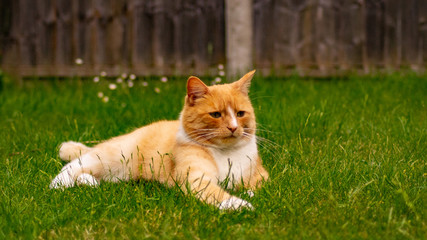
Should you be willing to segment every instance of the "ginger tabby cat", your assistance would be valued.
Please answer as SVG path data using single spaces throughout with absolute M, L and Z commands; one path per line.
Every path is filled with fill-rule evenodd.
M 249 202 L 231 195 L 219 186 L 220 182 L 228 181 L 227 187 L 244 187 L 250 190 L 254 190 L 260 186 L 262 182 L 268 178 L 268 173 L 263 167 L 258 153 L 256 141 L 256 125 L 254 111 L 248 95 L 250 83 L 255 71 L 251 71 L 234 83 L 221 85 L 207 86 L 197 77 L 189 77 L 187 84 L 187 95 L 179 120 L 173 121 L 159 121 L 138 129 L 130 133 L 110 139 L 93 147 L 88 147 L 80 143 L 70 141 L 62 143 L 59 152 L 60 158 L 66 161 L 70 161 L 53 180 L 49 187 L 54 188 L 72 187 L 76 184 L 83 184 L 93 186 L 98 185 L 100 180 L 113 182 L 134 179 L 156 180 L 172 187 L 178 185 L 185 191 L 190 190 L 197 198 L 206 203 L 214 205 L 222 209 L 228 209 L 253 208 Z

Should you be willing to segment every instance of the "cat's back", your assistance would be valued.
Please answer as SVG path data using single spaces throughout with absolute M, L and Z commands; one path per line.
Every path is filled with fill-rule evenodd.
M 175 144 L 176 140 L 176 134 L 179 128 L 179 121 L 159 121 L 143 127 L 135 131 L 138 136 L 137 138 L 138 146 L 142 147 L 165 153 L 170 152 Z
M 176 134 L 179 128 L 180 124 L 178 120 L 173 121 L 163 120 L 161 121 L 155 122 L 141 128 L 142 131 L 145 139 L 146 138 L 153 140 L 159 138 L 166 140 L 170 138 L 176 139 L 175 138 Z
M 124 149 L 128 149 L 133 151 L 133 146 L 148 149 L 155 149 L 155 151 L 160 151 L 164 150 L 168 151 L 172 148 L 175 143 L 176 134 L 178 130 L 179 126 L 179 121 L 172 121 L 162 120 L 139 128 L 127 134 L 115 137 L 104 143 L 99 145 L 106 145 L 104 144 L 113 145 L 119 147 L 124 150 Z

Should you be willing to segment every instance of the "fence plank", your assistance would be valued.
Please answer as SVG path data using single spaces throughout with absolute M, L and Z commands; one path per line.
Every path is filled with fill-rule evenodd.
M 13 5 L 14 5 L 11 1 L 5 0 L 0 0 L 0 46 L 7 46 L 11 45 L 11 40 L 7 37 L 10 35 L 12 22 L 12 15 Z M 0 48 L 0 64 L 3 59 L 5 53 L 4 49 Z
M 19 9 L 20 13 L 19 18 L 20 23 L 19 26 L 19 32 L 18 39 L 20 51 L 20 63 L 27 67 L 36 65 L 36 49 L 35 45 L 36 43 L 35 39 L 36 33 L 35 28 L 28 28 L 28 26 L 32 26 L 36 21 L 36 11 L 34 11 L 37 5 L 35 1 L 26 2 L 21 0 L 19 3 Z
M 389 69 L 395 68 L 400 66 L 401 62 L 401 27 L 402 27 L 401 23 L 400 0 L 389 0 L 385 2 L 384 19 L 384 57 L 385 67 Z
M 369 68 L 381 67 L 385 65 L 383 61 L 384 57 L 384 7 L 384 1 L 374 0 L 367 0 L 365 5 L 366 11 L 366 31 L 366 52 L 367 56 L 366 63 Z
M 135 62 L 135 68 L 145 71 L 153 67 L 153 39 L 152 35 L 154 30 L 154 8 L 151 1 L 146 1 L 142 2 L 134 2 L 135 9 L 134 28 L 134 46 L 133 54 L 135 54 L 134 60 Z
M 211 30 L 208 33 L 210 41 L 213 47 L 210 49 L 212 57 L 208 65 L 216 65 L 219 63 L 225 64 L 225 8 L 224 1 L 210 1 L 213 5 L 212 11 L 213 11 L 207 26 Z
M 357 2 L 350 0 L 344 0 L 337 5 L 338 9 L 336 19 L 337 34 L 338 52 L 338 61 L 339 65 L 342 70 L 348 70 L 354 68 L 363 68 L 364 60 L 364 47 L 365 43 L 364 26 L 365 28 L 363 11 L 364 5 L 364 1 Z
M 2 58 L 3 63 L 5 63 L 6 67 L 9 68 L 16 74 L 18 68 L 19 68 L 20 64 L 19 37 L 20 32 L 19 31 L 19 13 L 18 15 L 19 9 L 20 1 L 13 1 L 10 6 L 13 13 L 10 18 L 10 23 L 11 25 L 8 31 L 8 36 L 4 36 L 4 41 L 6 45 L 2 47 L 2 51 L 4 51 L 4 55 Z
M 315 55 L 316 63 L 318 67 L 321 74 L 324 75 L 332 73 L 334 71 L 334 67 L 336 55 L 335 28 L 335 11 L 336 7 L 332 0 L 326 0 L 324 1 L 318 0 L 316 8 L 315 16 L 315 20 L 316 26 L 314 29 Z
M 279 6 L 275 6 L 273 1 L 269 0 L 255 0 L 253 5 L 254 11 L 254 40 L 255 62 L 257 68 L 267 68 L 273 64 L 274 60 L 275 47 L 278 54 L 277 60 L 278 64 L 282 63 L 280 56 L 290 55 L 284 52 L 284 48 L 282 44 L 277 44 L 280 46 L 276 46 L 276 39 L 274 36 L 274 29 L 276 29 L 277 36 L 288 36 L 283 32 L 288 29 L 284 27 L 286 23 L 281 17 L 285 17 L 285 14 L 279 14 L 276 12 L 287 11 Z M 275 24 L 273 18 L 275 18 L 279 24 Z
M 298 44 L 297 46 L 299 50 L 299 57 L 297 63 L 297 67 L 300 73 L 304 74 L 304 72 L 309 72 L 311 67 L 314 65 L 314 50 L 313 45 L 314 39 L 314 25 L 315 23 L 313 18 L 314 16 L 314 4 L 311 3 L 314 1 L 306 0 L 304 1 L 298 1 L 299 4 L 295 6 L 300 15 L 299 18 L 301 19 L 299 20 L 300 26 L 298 27 L 300 30 Z
M 54 46 L 55 41 L 56 29 L 56 17 L 55 6 L 52 1 L 38 1 L 36 10 L 38 14 L 36 24 L 37 32 L 38 32 L 36 40 L 37 41 L 36 48 L 36 53 L 37 63 L 41 68 L 46 68 L 54 64 L 55 54 Z
M 209 30 L 208 25 L 209 17 L 202 17 L 210 12 L 212 9 L 209 3 L 201 0 L 198 0 L 195 4 L 196 6 L 194 14 L 194 20 L 196 24 L 196 34 L 192 36 L 195 37 L 194 42 L 194 51 L 192 63 L 192 67 L 198 71 L 202 71 L 209 66 L 209 56 L 208 49 L 209 41 L 208 34 Z
M 96 34 L 96 27 L 95 10 L 93 7 L 93 0 L 80 0 L 78 6 L 77 15 L 78 13 L 78 18 L 77 35 L 76 37 L 78 45 L 76 51 L 76 58 L 80 58 L 84 60 L 86 65 L 94 66 L 93 65 L 95 61 L 92 46 L 93 39 L 93 35 Z M 96 48 L 96 46 L 93 47 Z
M 201 33 L 198 30 L 199 22 L 197 18 L 197 7 L 193 4 L 188 4 L 188 5 L 181 1 L 177 1 L 175 7 L 177 13 L 172 13 L 175 17 L 174 25 L 175 27 L 175 35 L 176 67 L 179 69 L 190 69 L 193 62 L 195 49 L 195 42 L 199 38 Z
M 55 3 L 57 3 L 56 12 L 57 10 L 57 32 L 56 47 L 55 64 L 60 68 L 71 65 L 73 64 L 72 47 L 72 43 L 71 41 L 73 33 L 72 30 L 72 9 L 68 0 L 60 0 Z
M 420 67 L 424 66 L 424 70 L 427 65 L 427 13 L 427 1 L 422 0 L 418 0 L 418 8 L 419 12 L 418 19 L 418 27 L 420 35 L 419 36 L 419 43 L 421 50 L 420 48 L 419 54 L 422 56 L 419 56 L 419 61 Z
M 153 23 L 154 27 L 153 32 L 153 38 L 154 66 L 157 71 L 161 71 L 166 69 L 170 69 L 170 65 L 175 62 L 174 55 L 174 45 L 173 40 L 174 36 L 173 31 L 174 28 L 173 23 L 173 19 L 169 16 L 170 8 L 167 6 L 173 6 L 170 1 L 161 0 L 156 2 L 154 6 L 154 19 Z
M 107 28 L 107 52 L 109 55 L 106 59 L 106 64 L 111 67 L 121 69 L 121 66 L 126 65 L 127 54 L 125 50 L 126 34 L 125 23 L 126 19 L 123 15 L 123 10 L 125 7 L 123 1 L 113 0 L 115 1 L 111 1 L 111 12 L 108 13 L 112 15 L 107 16 L 112 19 L 108 21 Z
M 400 6 L 402 10 L 402 59 L 404 64 L 413 68 L 417 68 L 418 50 L 418 17 L 417 0 L 407 0 Z

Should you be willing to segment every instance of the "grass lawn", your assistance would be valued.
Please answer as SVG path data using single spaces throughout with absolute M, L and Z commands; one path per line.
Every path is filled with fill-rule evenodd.
M 9 83 L 2 86 L 0 97 L 0 239 L 28 238 L 99 239 L 109 238 L 130 239 L 136 238 L 243 239 L 425 239 L 427 235 L 426 217 L 427 143 L 427 75 L 393 74 L 326 80 L 301 79 L 297 77 L 281 78 L 254 78 L 251 90 L 251 97 L 257 115 L 260 152 L 271 178 L 249 201 L 254 205 L 255 211 L 224 212 L 201 203 L 192 197 L 184 195 L 177 189 L 146 181 L 101 184 L 99 188 L 79 187 L 63 190 L 51 190 L 47 186 L 64 164 L 57 155 L 57 147 L 61 142 L 69 140 L 88 142 L 101 140 L 125 133 L 143 125 L 162 119 L 176 119 L 181 109 L 185 92 L 185 79 L 170 79 L 165 83 L 156 78 L 138 79 L 130 89 L 124 82 L 112 91 L 104 78 L 99 82 L 64 79 L 29 80 L 19 87 Z M 233 192 L 243 198 L 249 199 L 243 192 Z

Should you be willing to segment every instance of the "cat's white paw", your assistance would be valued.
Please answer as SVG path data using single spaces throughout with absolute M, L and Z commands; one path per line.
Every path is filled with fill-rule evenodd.
M 219 205 L 219 209 L 222 210 L 237 210 L 245 208 L 252 210 L 254 209 L 254 208 L 251 203 L 248 202 L 244 200 L 233 196 L 229 199 L 222 201 Z
M 255 193 L 253 191 L 249 190 L 247 190 L 246 193 L 250 198 L 254 197 L 255 195 Z
M 64 188 L 73 187 L 75 184 L 75 182 L 71 174 L 67 171 L 63 171 L 54 178 L 49 186 L 49 188 L 53 189 L 53 188 L 57 189 L 60 188 Z
M 84 173 L 80 175 L 79 176 L 76 180 L 77 185 L 85 185 L 93 187 L 95 187 L 99 185 L 99 181 L 93 176 L 89 174 L 85 173 Z

